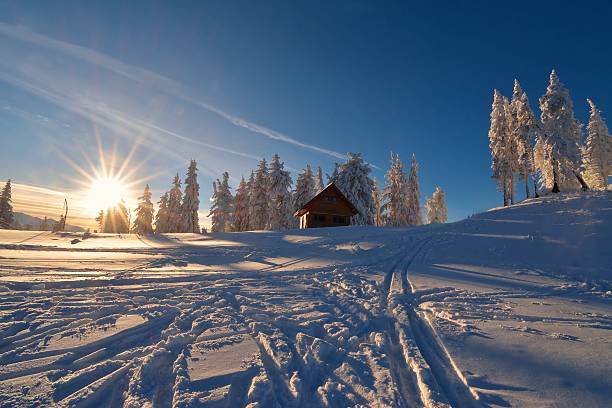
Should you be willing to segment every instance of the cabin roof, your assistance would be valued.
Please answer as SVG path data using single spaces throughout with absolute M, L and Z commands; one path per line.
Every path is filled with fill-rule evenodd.
M 294 217 L 299 217 L 309 211 L 313 203 L 325 192 L 330 190 L 334 190 L 340 198 L 342 200 L 346 203 L 351 210 L 354 215 L 360 212 L 355 207 L 346 197 L 336 185 L 332 182 L 325 187 L 321 190 L 310 200 L 294 213 Z

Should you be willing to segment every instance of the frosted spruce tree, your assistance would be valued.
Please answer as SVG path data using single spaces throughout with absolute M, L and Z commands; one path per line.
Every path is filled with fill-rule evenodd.
M 183 223 L 182 200 L 181 181 L 177 172 L 172 184 L 172 187 L 168 193 L 168 232 L 176 233 L 177 232 L 184 232 Z
M 168 191 L 160 197 L 158 204 L 158 210 L 155 216 L 155 233 L 165 233 L 169 232 L 169 225 L 168 196 Z
M 374 204 L 372 198 L 373 182 L 369 175 L 371 168 L 362 158 L 360 153 L 348 153 L 348 157 L 347 162 L 338 167 L 338 174 L 336 182 L 337 187 L 341 190 L 349 201 L 354 205 L 358 212 L 352 219 L 352 225 L 374 225 Z
M 269 221 L 270 211 L 269 186 L 269 177 L 266 159 L 262 159 L 259 163 L 258 167 L 255 173 L 251 190 L 250 205 L 250 211 L 249 215 L 250 221 L 250 228 L 253 230 L 264 230 L 269 229 L 270 225 Z
M 383 209 L 387 224 L 393 226 L 403 226 L 408 225 L 408 218 L 409 214 L 408 203 L 408 182 L 404 170 L 404 166 L 398 154 L 391 153 L 391 164 L 389 170 L 385 173 L 386 185 L 383 193 L 384 197 L 383 202 L 384 202 Z
M 598 189 L 606 189 L 608 185 L 608 178 L 612 173 L 612 168 L 611 164 L 612 158 L 612 139 L 610 135 L 606 124 L 595 104 L 589 98 L 588 102 L 590 106 L 590 116 L 587 129 L 588 133 L 583 150 L 583 156 L 582 160 L 584 169 L 583 174 L 584 180 L 591 188 Z
M 233 198 L 229 184 L 229 174 L 225 171 L 222 176 L 222 180 L 217 179 L 213 184 L 213 195 L 211 199 L 212 204 L 209 215 L 211 219 L 211 232 L 231 232 L 233 228 L 232 224 L 233 208 Z
M 515 79 L 511 108 L 514 121 L 514 127 L 510 129 L 514 145 L 516 146 L 517 152 L 517 164 L 519 176 L 525 183 L 525 190 L 527 199 L 531 196 L 530 188 L 529 184 L 531 175 L 533 179 L 534 195 L 538 196 L 537 184 L 535 171 L 534 150 L 533 144 L 538 134 L 539 128 L 539 122 L 531 108 L 529 102 L 526 92 L 520 86 L 519 81 Z
M 12 202 L 12 193 L 11 180 L 9 179 L 5 184 L 0 195 L 0 228 L 5 229 L 9 229 L 14 222 L 14 218 Z
M 280 161 L 279 155 L 275 154 L 270 164 L 269 185 L 270 211 L 270 229 L 275 230 L 287 229 L 292 227 L 294 222 L 293 217 L 293 212 L 291 188 L 292 184 L 290 173 L 284 169 L 284 163 Z
M 447 208 L 445 202 L 445 196 L 443 192 L 438 185 L 431 197 L 427 199 L 426 204 L 426 215 L 428 224 L 437 223 L 445 223 L 447 220 Z
M 416 157 L 413 153 L 411 164 L 411 171 L 408 180 L 407 202 L 408 212 L 408 225 L 422 225 L 422 214 L 420 204 L 420 190 L 418 178 L 418 164 L 416 160 Z
M 97 227 L 98 227 L 98 232 L 103 233 L 104 231 L 104 210 L 100 210 L 100 211 L 96 217 L 95 219 Z
M 321 191 L 325 186 L 324 182 L 323 181 L 323 174 L 322 170 L 320 166 L 318 166 L 317 169 L 314 180 L 315 182 L 314 191 L 315 189 L 315 194 Z
M 566 191 L 577 191 L 582 183 L 584 188 L 588 188 L 583 182 L 577 171 L 580 163 L 580 152 L 579 145 L 581 130 L 581 126 L 574 116 L 573 103 L 567 89 L 560 81 L 554 69 L 550 75 L 549 84 L 545 93 L 540 99 L 540 106 L 542 130 L 540 152 L 541 156 L 538 162 L 542 166 L 541 173 L 542 178 L 541 183 L 545 188 L 553 192 Z
M 149 185 L 147 184 L 144 189 L 143 194 L 138 199 L 138 205 L 136 209 L 136 217 L 133 223 L 132 232 L 141 235 L 153 233 L 153 225 L 152 227 L 154 212 L 153 204 L 151 201 L 152 196 Z
M 492 109 L 490 116 L 489 143 L 492 159 L 492 177 L 496 182 L 499 191 L 503 191 L 503 202 L 504 206 L 508 205 L 511 199 L 512 181 L 513 177 L 512 168 L 512 156 L 510 148 L 510 141 L 509 122 L 506 115 L 508 111 L 505 106 L 504 98 L 498 90 L 494 90 Z
M 327 174 L 328 184 L 337 181 L 339 173 L 339 164 L 337 163 L 335 163 L 334 169 L 331 175 Z
M 234 202 L 233 231 L 249 231 L 249 188 L 247 182 L 246 183 L 243 176 L 236 191 Z
M 198 213 L 200 201 L 199 198 L 199 185 L 197 179 L 197 164 L 195 160 L 191 160 L 189 165 L 185 182 L 185 191 L 182 206 L 182 226 L 184 232 L 199 233 L 201 232 L 199 224 L 199 217 Z
M 114 209 L 115 227 L 115 231 L 113 232 L 120 233 L 128 233 L 130 228 L 129 212 L 124 201 L 121 200 Z
M 516 140 L 513 136 L 513 131 L 516 127 L 516 120 L 513 114 L 510 101 L 507 97 L 503 96 L 504 115 L 506 122 L 506 128 L 507 134 L 505 139 L 506 141 L 506 161 L 508 162 L 510 169 L 510 174 L 507 186 L 508 193 L 507 193 L 511 204 L 514 204 L 515 200 L 515 176 L 519 171 L 518 148 Z
M 294 211 L 298 210 L 309 201 L 313 198 L 316 193 L 315 188 L 315 180 L 312 173 L 310 165 L 307 165 L 298 176 L 296 183 L 295 191 L 293 197 Z
M 373 185 L 372 198 L 374 205 L 374 225 L 379 227 L 384 225 L 382 211 L 382 194 L 379 187 L 378 179 L 375 177 L 373 180 Z
M 123 200 L 115 206 L 107 209 L 105 214 L 103 218 L 104 225 L 103 226 L 103 232 L 108 233 L 129 233 L 129 216 L 127 208 Z

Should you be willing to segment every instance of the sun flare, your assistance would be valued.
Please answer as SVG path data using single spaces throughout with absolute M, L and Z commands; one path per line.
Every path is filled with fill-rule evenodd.
M 125 200 L 128 193 L 128 189 L 119 179 L 110 177 L 101 177 L 93 180 L 87 195 L 87 206 L 90 210 L 95 211 L 114 207 L 123 200 Z

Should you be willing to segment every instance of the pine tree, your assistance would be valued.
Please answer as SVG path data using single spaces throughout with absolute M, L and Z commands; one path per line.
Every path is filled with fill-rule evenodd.
M 169 232 L 169 221 L 168 200 L 169 202 L 168 191 L 160 197 L 158 204 L 158 210 L 155 217 L 155 233 L 165 233 Z
M 606 189 L 608 185 L 608 178 L 612 173 L 611 158 L 612 160 L 612 141 L 606 124 L 600 112 L 592 101 L 588 99 L 590 107 L 590 116 L 587 129 L 588 133 L 583 150 L 583 159 L 582 159 L 584 170 L 583 174 L 585 182 L 592 188 L 597 189 Z
M 252 187 L 250 205 L 250 216 L 251 229 L 256 230 L 264 230 L 269 229 L 270 225 L 269 220 L 270 210 L 269 187 L 269 177 L 266 159 L 262 159 L 259 163 L 258 167 L 256 171 Z
M 143 194 L 138 199 L 139 201 L 136 210 L 136 217 L 133 223 L 132 232 L 141 235 L 153 233 L 153 228 L 152 224 L 154 215 L 153 203 L 151 201 L 152 196 L 149 185 L 147 184 L 144 189 Z
M 98 215 L 95 219 L 96 223 L 98 227 L 98 232 L 103 233 L 104 231 L 104 210 L 100 210 L 99 214 Z
M 506 160 L 510 168 L 510 172 L 507 186 L 508 196 L 511 204 L 514 204 L 515 200 L 515 189 L 514 184 L 515 178 L 515 174 L 519 172 L 518 147 L 516 143 L 516 140 L 513 136 L 513 131 L 516 127 L 516 119 L 512 111 L 510 101 L 507 97 L 503 96 L 503 101 L 504 115 L 506 122 L 506 156 Z
M 323 182 L 323 174 L 322 170 L 320 166 L 319 167 L 318 165 L 317 170 L 315 177 L 315 187 L 314 185 L 315 194 L 321 191 L 325 186 Z
M 494 90 L 494 94 L 491 115 L 490 113 L 489 145 L 492 157 L 492 178 L 496 181 L 499 191 L 503 191 L 503 197 L 504 207 L 509 204 L 511 196 L 510 192 L 513 187 L 511 181 L 513 177 L 512 168 L 511 152 L 509 147 L 510 143 L 510 134 L 508 126 L 509 122 L 506 115 L 508 112 L 505 105 L 505 99 L 498 90 Z
M 374 204 L 372 198 L 373 182 L 369 175 L 371 169 L 369 165 L 363 161 L 360 153 L 348 153 L 348 157 L 347 162 L 339 166 L 337 179 L 335 182 L 337 186 L 354 206 L 358 210 L 358 214 L 352 218 L 352 225 L 373 225 L 374 221 Z
M 519 176 L 525 183 L 526 198 L 531 196 L 529 185 L 530 173 L 533 177 L 534 194 L 537 198 L 538 192 L 535 176 L 535 167 L 533 142 L 538 134 L 539 128 L 539 123 L 529 104 L 529 100 L 525 91 L 521 89 L 519 82 L 515 79 L 513 94 L 511 105 L 511 109 L 514 120 L 514 126 L 511 131 L 513 142 L 517 148 L 517 161 Z
M 195 160 L 191 160 L 190 163 L 185 181 L 185 193 L 182 206 L 182 214 L 183 220 L 182 224 L 184 232 L 200 233 L 199 221 L 199 217 L 198 213 L 200 201 L 199 200 L 199 185 L 197 179 L 197 165 Z
M 245 181 L 243 176 L 242 178 L 235 195 L 234 206 L 233 229 L 235 231 L 245 231 L 249 230 L 249 190 L 248 185 Z
M 327 174 L 328 182 L 328 184 L 332 183 L 337 181 L 339 174 L 339 166 L 341 166 L 337 163 L 335 163 L 334 170 L 331 175 Z
M 573 103 L 567 89 L 560 81 L 554 69 L 550 75 L 550 80 L 546 92 L 540 99 L 541 120 L 542 130 L 540 151 L 542 160 L 539 165 L 547 167 L 541 169 L 542 185 L 553 192 L 578 190 L 582 181 L 577 172 L 580 156 L 579 143 L 581 132 L 581 124 L 574 118 Z M 582 188 L 588 188 L 584 184 Z
M 284 163 L 280 161 L 279 155 L 275 154 L 272 159 L 270 166 L 269 183 L 269 194 L 271 210 L 270 213 L 270 229 L 277 230 L 291 228 L 294 222 L 293 218 L 291 189 L 292 181 L 289 172 L 284 170 Z
M 383 210 L 385 213 L 385 217 L 388 225 L 395 226 L 404 226 L 408 224 L 408 215 L 409 210 L 407 204 L 408 183 L 404 171 L 404 166 L 398 154 L 391 153 L 391 164 L 389 169 L 385 175 L 386 183 L 383 194 L 384 198 Z
M 431 197 L 427 199 L 426 204 L 426 215 L 428 224 L 437 223 L 445 223 L 447 220 L 447 210 L 445 202 L 445 196 L 443 191 L 437 185 L 436 189 Z
M 418 179 L 418 164 L 416 160 L 416 156 L 412 154 L 411 171 L 408 180 L 407 202 L 408 212 L 408 225 L 422 225 L 422 214 L 420 206 L 420 189 Z
M 0 195 L 0 228 L 5 229 L 10 229 L 14 221 L 14 217 L 12 203 L 12 193 L 11 180 L 9 179 L 5 184 Z
M 374 205 L 374 225 L 379 227 L 384 225 L 383 221 L 382 212 L 382 199 L 381 192 L 379 186 L 378 179 L 375 177 L 373 180 L 373 185 L 372 198 Z
M 233 206 L 233 198 L 229 184 L 229 174 L 225 171 L 222 176 L 222 180 L 217 179 L 213 184 L 213 190 L 212 203 L 209 215 L 211 219 L 211 232 L 231 232 L 233 228 L 232 224 Z
M 114 224 L 116 233 L 128 233 L 130 228 L 129 221 L 129 217 L 128 210 L 126 206 L 124 201 L 120 201 L 113 210 L 113 216 L 115 220 Z
M 294 207 L 294 211 L 297 211 L 301 208 L 313 198 L 315 194 L 315 182 L 310 166 L 311 165 L 307 165 L 298 176 L 296 183 L 296 186 L 293 198 Z
M 177 172 L 173 181 L 173 185 L 171 189 L 168 193 L 168 228 L 167 232 L 175 233 L 184 231 L 183 225 L 182 206 L 182 200 L 181 181 Z

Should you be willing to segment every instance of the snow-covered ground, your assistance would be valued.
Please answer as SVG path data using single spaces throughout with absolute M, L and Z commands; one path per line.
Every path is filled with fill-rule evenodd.
M 612 406 L 612 194 L 595 194 L 531 200 L 509 208 L 492 210 L 457 223 L 406 229 L 348 228 L 200 235 L 183 234 L 149 237 L 96 234 L 84 239 L 82 234 L 0 231 L 0 406 L 173 406 L 250 407 L 333 406 L 395 406 L 426 407 L 513 406 L 595 407 Z

